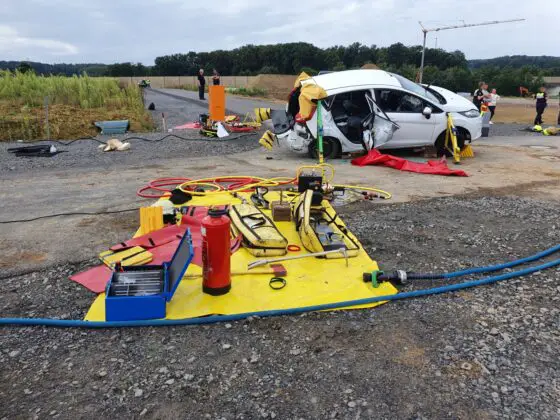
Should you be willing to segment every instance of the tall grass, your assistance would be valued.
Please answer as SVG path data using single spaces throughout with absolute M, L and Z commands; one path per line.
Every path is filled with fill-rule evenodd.
M 49 97 L 49 103 L 76 106 L 84 109 L 97 108 L 120 109 L 126 108 L 138 110 L 143 108 L 141 92 L 136 85 L 130 85 L 124 89 L 120 87 L 117 80 L 112 78 L 100 77 L 91 78 L 86 75 L 69 77 L 61 76 L 38 76 L 32 72 L 22 73 L 18 72 L 0 71 L 0 101 L 6 101 L 16 105 L 25 105 L 33 107 L 42 105 L 45 97 Z
M 130 121 L 131 131 L 152 131 L 153 123 L 150 113 L 145 110 L 141 90 L 135 84 L 121 89 L 117 79 L 101 77 L 90 78 L 86 75 L 69 77 L 61 76 L 38 76 L 31 72 L 27 73 L 0 71 L 0 140 L 31 140 L 45 138 L 46 132 L 55 139 L 74 138 L 95 135 L 97 131 L 92 122 L 101 120 L 126 119 Z M 44 105 L 45 97 L 48 97 L 48 127 Z

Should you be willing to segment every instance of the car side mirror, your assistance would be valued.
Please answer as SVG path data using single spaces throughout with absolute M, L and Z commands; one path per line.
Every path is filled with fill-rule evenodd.
M 427 106 L 423 109 L 422 113 L 425 117 L 426 119 L 430 119 L 432 114 L 432 108 Z

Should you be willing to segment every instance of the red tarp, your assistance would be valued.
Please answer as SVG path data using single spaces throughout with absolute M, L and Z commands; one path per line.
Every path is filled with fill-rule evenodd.
M 431 160 L 425 163 L 414 162 L 398 157 L 381 153 L 376 149 L 372 149 L 364 156 L 356 158 L 351 161 L 352 165 L 360 166 L 373 165 L 378 165 L 390 167 L 404 171 L 427 174 L 443 175 L 448 176 L 469 176 L 464 170 L 453 170 L 448 168 L 445 158 L 438 160 Z
M 173 127 L 174 130 L 193 129 L 198 129 L 202 128 L 202 124 L 199 122 L 190 122 L 179 126 Z
M 112 247 L 117 250 L 139 245 L 148 249 L 153 256 L 152 261 L 147 265 L 160 265 L 164 262 L 170 261 L 186 229 L 190 229 L 193 244 L 194 254 L 192 263 L 202 267 L 202 246 L 201 223 L 202 218 L 206 216 L 208 207 L 191 207 L 193 216 L 183 215 L 181 226 L 170 226 Z M 104 265 L 100 265 L 71 276 L 70 280 L 78 283 L 95 293 L 100 293 L 105 291 L 106 285 L 110 279 L 112 270 Z M 231 240 L 231 250 L 233 254 L 239 248 L 241 243 L 241 238 L 239 237 Z M 151 242 L 146 238 L 152 238 Z

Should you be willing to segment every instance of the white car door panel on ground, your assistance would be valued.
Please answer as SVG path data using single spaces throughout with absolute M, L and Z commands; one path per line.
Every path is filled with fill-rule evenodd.
M 435 127 L 441 122 L 442 116 L 445 118 L 445 114 L 441 112 L 437 113 L 433 113 L 429 119 L 424 116 L 422 112 L 425 107 L 432 105 L 415 95 L 404 91 L 393 89 L 381 89 L 375 89 L 376 97 L 376 102 L 392 121 L 399 125 L 400 129 L 395 132 L 392 140 L 385 145 L 384 148 L 396 148 L 421 146 L 435 142 L 434 135 Z

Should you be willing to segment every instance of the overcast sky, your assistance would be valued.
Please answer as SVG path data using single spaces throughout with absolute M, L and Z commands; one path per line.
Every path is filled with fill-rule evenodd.
M 130 61 L 152 65 L 155 57 L 168 54 L 233 48 L 250 43 L 257 44 L 304 41 L 323 47 L 348 44 L 356 41 L 369 45 L 386 46 L 399 41 L 407 45 L 421 44 L 422 38 L 418 20 L 431 27 L 495 20 L 526 18 L 525 22 L 439 32 L 428 34 L 428 47 L 438 46 L 447 50 L 461 49 L 469 59 L 518 54 L 560 56 L 560 0 L 550 0 L 330 0 L 88 0 L 0 0 L 0 60 L 25 60 L 47 62 L 97 62 L 106 63 Z

